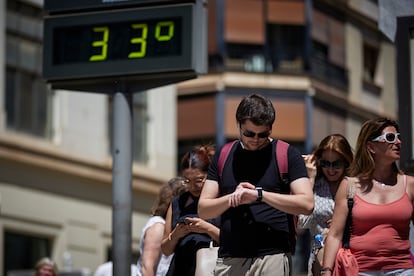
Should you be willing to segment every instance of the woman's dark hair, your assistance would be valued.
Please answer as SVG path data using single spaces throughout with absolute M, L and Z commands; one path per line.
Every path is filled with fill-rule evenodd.
M 195 147 L 190 151 L 186 153 L 185 153 L 181 160 L 181 171 L 191 168 L 192 169 L 198 169 L 204 172 L 207 172 L 212 158 L 214 154 L 215 150 L 213 145 L 200 145 Z
M 267 126 L 271 128 L 275 120 L 275 110 L 272 103 L 269 99 L 257 94 L 253 94 L 243 98 L 238 107 L 236 113 L 236 120 L 239 125 L 243 124 L 246 120 L 250 120 L 254 124 L 260 126 Z

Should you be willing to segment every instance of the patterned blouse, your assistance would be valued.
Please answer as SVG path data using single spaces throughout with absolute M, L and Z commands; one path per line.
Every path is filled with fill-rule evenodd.
M 312 276 L 312 264 L 316 259 L 316 255 L 320 246 L 315 239 L 315 235 L 324 233 L 322 232 L 327 232 L 328 228 L 327 221 L 332 218 L 335 203 L 334 198 L 331 194 L 329 184 L 327 182 L 325 177 L 319 177 L 315 179 L 314 192 L 314 209 L 312 214 L 308 216 L 304 215 L 299 215 L 298 227 L 304 229 L 309 229 L 311 237 L 311 251 L 308 262 L 308 276 Z
M 331 193 L 329 185 L 324 177 L 319 177 L 315 180 L 314 191 L 314 209 L 312 214 L 308 216 L 304 215 L 299 215 L 299 227 L 305 229 L 309 229 L 311 235 L 312 243 L 312 250 L 319 247 L 314 238 L 316 234 L 322 234 L 323 230 L 328 229 L 327 222 L 331 217 L 332 219 L 335 201 Z

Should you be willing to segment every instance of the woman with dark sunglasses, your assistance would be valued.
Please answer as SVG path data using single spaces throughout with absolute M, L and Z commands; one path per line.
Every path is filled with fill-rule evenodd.
M 323 240 L 328 232 L 331 223 L 334 206 L 334 201 L 336 193 L 340 183 L 346 174 L 349 167 L 353 159 L 353 154 L 352 149 L 347 140 L 342 134 L 333 134 L 324 138 L 312 154 L 304 156 L 310 179 L 314 186 L 314 199 L 315 205 L 313 213 L 309 216 L 299 215 L 299 227 L 309 230 L 312 238 L 311 243 L 311 252 L 308 264 L 308 276 L 312 276 L 321 275 L 321 266 L 320 262 L 323 255 Z M 322 238 L 320 241 L 318 238 Z
M 347 193 L 350 187 L 354 188 L 350 242 L 350 249 L 358 264 L 359 276 L 403 276 L 414 275 L 414 267 L 410 257 L 410 242 L 409 238 L 410 224 L 413 218 L 414 186 L 414 177 L 405 175 L 397 166 L 397 162 L 400 158 L 401 142 L 399 134 L 399 127 L 396 121 L 385 118 L 378 118 L 365 122 L 362 126 L 358 137 L 354 159 L 349 169 L 349 176 L 342 181 L 336 195 L 335 206 L 332 223 L 326 240 L 322 271 L 327 275 L 332 274 L 345 229 L 346 221 L 349 209 L 347 203 Z

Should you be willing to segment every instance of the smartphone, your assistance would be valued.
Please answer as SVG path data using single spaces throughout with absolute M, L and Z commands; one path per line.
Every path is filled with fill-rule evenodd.
M 178 221 L 179 224 L 190 224 L 190 222 L 184 218 L 180 218 Z

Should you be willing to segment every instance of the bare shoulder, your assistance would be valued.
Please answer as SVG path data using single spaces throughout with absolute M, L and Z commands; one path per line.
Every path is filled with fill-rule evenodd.
M 414 176 L 406 175 L 407 179 L 407 184 L 410 185 L 414 185 Z
M 347 198 L 347 193 L 349 188 L 349 184 L 353 182 L 352 178 L 348 177 L 345 177 L 340 183 L 337 191 L 335 200 L 343 200 Z
M 407 193 L 412 201 L 414 200 L 414 176 L 406 175 L 406 182 L 407 186 L 406 189 Z

